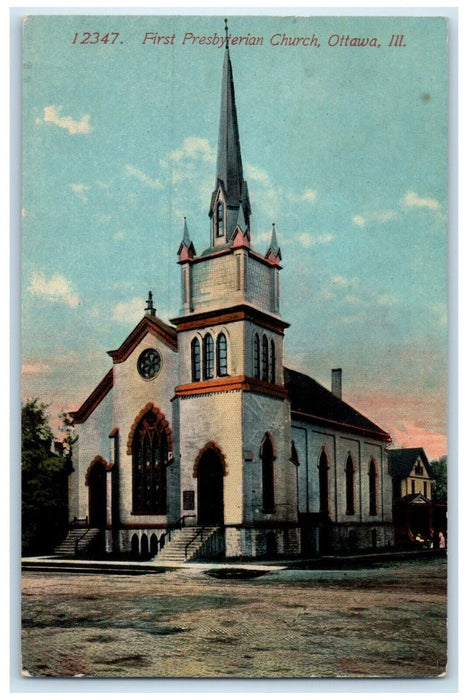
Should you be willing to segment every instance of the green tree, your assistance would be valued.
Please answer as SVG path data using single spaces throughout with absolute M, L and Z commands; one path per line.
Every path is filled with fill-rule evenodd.
M 432 491 L 432 495 L 434 503 L 447 503 L 447 456 L 445 455 L 438 459 L 431 461 L 431 465 L 434 481 Z
M 23 555 L 49 554 L 65 534 L 68 526 L 67 481 L 68 465 L 66 457 L 52 453 L 54 436 L 48 424 L 46 412 L 47 406 L 36 398 L 27 400 L 22 406 L 22 548 Z

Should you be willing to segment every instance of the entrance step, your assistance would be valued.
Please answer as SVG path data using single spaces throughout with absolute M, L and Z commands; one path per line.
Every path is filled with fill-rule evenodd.
M 206 557 L 213 558 L 224 554 L 224 533 L 222 528 L 214 527 L 185 527 L 180 530 L 173 533 L 171 537 L 171 541 L 166 543 L 155 558 L 158 563 L 182 563 Z
M 72 528 L 67 534 L 65 538 L 54 550 L 53 555 L 65 559 L 74 559 L 98 550 L 100 543 L 100 534 L 101 532 L 99 528 Z

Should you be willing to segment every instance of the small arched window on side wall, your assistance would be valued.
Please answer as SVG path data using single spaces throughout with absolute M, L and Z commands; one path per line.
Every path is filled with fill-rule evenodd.
M 352 459 L 349 454 L 346 463 L 345 473 L 346 479 L 346 514 L 351 515 L 355 513 L 354 496 L 354 467 Z
M 217 375 L 221 377 L 228 375 L 227 366 L 227 341 L 226 337 L 224 333 L 220 333 L 217 338 L 216 343 L 216 353 Z
M 268 513 L 274 512 L 275 508 L 274 481 L 274 450 L 272 441 L 270 436 L 267 432 L 264 437 L 260 449 L 260 453 L 262 464 L 262 500 L 263 512 Z
M 205 380 L 212 379 L 214 375 L 214 345 L 212 336 L 208 333 L 203 340 L 203 379 Z
M 369 480 L 369 515 L 377 515 L 377 469 L 376 464 L 374 459 L 372 459 L 369 466 L 368 478 Z
M 275 344 L 273 340 L 271 340 L 270 347 L 270 382 L 272 383 L 276 383 L 276 353 Z
M 200 343 L 198 338 L 194 338 L 191 343 L 191 358 L 192 380 L 193 382 L 200 381 L 201 377 L 201 365 L 200 361 L 201 357 L 200 348 Z
M 268 360 L 269 356 L 268 339 L 265 334 L 262 337 L 261 368 L 261 379 L 264 381 L 268 381 Z
M 260 377 L 260 342 L 259 337 L 257 333 L 255 333 L 253 339 L 253 372 L 254 378 L 259 379 Z
M 319 503 L 320 513 L 327 516 L 329 513 L 329 497 L 328 474 L 328 460 L 324 449 L 322 449 L 318 466 L 319 474 Z

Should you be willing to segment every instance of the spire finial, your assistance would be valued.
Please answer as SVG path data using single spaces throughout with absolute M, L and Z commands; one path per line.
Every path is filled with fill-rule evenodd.
M 226 17 L 224 21 L 225 25 L 226 43 L 226 47 L 224 48 L 228 49 L 229 45 L 228 25 L 228 21 Z
M 149 291 L 148 294 L 148 298 L 146 301 L 147 307 L 146 305 L 145 314 L 148 315 L 153 316 L 156 314 L 156 310 L 153 305 L 153 296 L 151 291 Z

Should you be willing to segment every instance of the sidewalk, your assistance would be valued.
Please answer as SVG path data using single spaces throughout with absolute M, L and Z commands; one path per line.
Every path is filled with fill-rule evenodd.
M 136 575 L 161 573 L 171 570 L 180 568 L 204 571 L 214 569 L 237 569 L 261 571 L 300 570 L 308 569 L 315 570 L 333 570 L 367 568 L 392 562 L 438 558 L 445 558 L 447 550 L 417 550 L 404 552 L 383 552 L 342 556 L 325 556 L 307 559 L 241 562 L 237 561 L 209 562 L 211 561 L 179 563 L 158 562 L 157 559 L 143 562 L 133 561 L 122 561 L 59 559 L 50 556 L 32 557 L 26 557 L 21 560 L 22 570 L 43 572 L 48 571 L 100 573 Z

